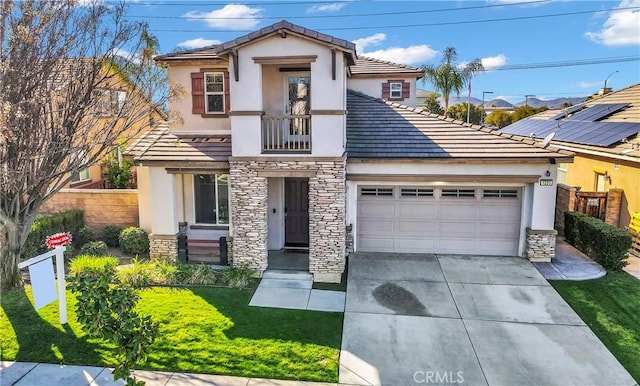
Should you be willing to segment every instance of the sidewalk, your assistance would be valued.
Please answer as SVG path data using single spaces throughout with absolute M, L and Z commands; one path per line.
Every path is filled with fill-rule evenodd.
M 629 256 L 627 260 L 629 264 L 625 267 L 623 269 L 624 271 L 637 278 L 640 280 L 640 258 L 638 257 L 633 256 Z
M 565 241 L 564 237 L 556 237 L 556 254 L 550 263 L 544 263 L 534 262 L 533 264 L 544 277 L 549 280 L 587 280 L 596 279 L 606 275 L 606 270 L 583 253 Z
M 102 367 L 48 364 L 42 364 L 27 362 L 16 362 L 2 361 L 0 365 L 0 386 L 116 386 L 125 385 L 122 381 L 114 382 L 111 369 Z M 137 370 L 132 373 L 139 380 L 145 381 L 147 386 L 209 386 L 213 385 L 220 386 L 292 386 L 296 385 L 319 386 L 334 386 L 338 384 L 278 380 L 201 374 L 177 373 Z

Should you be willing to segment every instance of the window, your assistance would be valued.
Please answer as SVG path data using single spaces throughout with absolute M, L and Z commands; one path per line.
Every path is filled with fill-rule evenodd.
M 228 174 L 212 174 L 210 175 L 194 175 L 195 214 L 195 222 L 198 224 L 229 225 L 228 182 Z
M 608 174 L 595 172 L 595 181 L 594 185 L 596 193 L 597 192 L 606 192 L 606 183 L 607 175 Z
M 398 82 L 393 82 L 395 83 L 390 83 L 390 98 L 393 99 L 400 99 L 402 98 L 402 94 L 403 84 Z
M 96 98 L 96 115 L 101 116 L 111 116 L 119 114 L 124 106 L 126 99 L 126 91 L 110 90 L 103 90 L 99 89 L 94 91 L 94 98 Z
M 393 188 L 377 188 L 373 187 L 375 188 L 361 188 L 360 192 L 362 196 L 393 196 Z
M 518 197 L 518 193 L 517 189 L 484 189 L 483 192 L 483 198 L 516 198 Z
M 558 165 L 557 172 L 557 183 L 566 183 L 567 179 L 568 163 L 561 163 Z
M 205 112 L 208 114 L 225 113 L 224 88 L 224 73 L 220 72 L 215 72 L 213 73 L 204 73 L 205 89 Z
M 77 172 L 72 173 L 71 179 L 71 183 L 75 183 L 89 180 L 90 179 L 90 175 L 89 168 L 87 168 L 81 170 Z
M 442 197 L 450 197 L 467 198 L 471 198 L 475 197 L 475 189 L 442 189 Z
M 433 197 L 434 195 L 433 189 L 429 188 L 402 188 L 401 191 L 401 197 Z

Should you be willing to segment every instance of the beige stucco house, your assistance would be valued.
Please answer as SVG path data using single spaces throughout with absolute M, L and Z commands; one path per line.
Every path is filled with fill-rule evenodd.
M 212 240 L 227 236 L 230 262 L 237 264 L 247 263 L 261 272 L 268 269 L 270 252 L 290 249 L 308 251 L 308 269 L 316 281 L 338 282 L 350 251 L 369 251 L 527 256 L 533 259 L 549 259 L 554 253 L 554 211 L 557 164 L 572 161 L 569 153 L 546 149 L 531 140 L 516 140 L 492 131 L 426 113 L 416 106 L 416 81 L 422 74 L 418 68 L 358 56 L 351 42 L 282 21 L 220 45 L 159 56 L 155 62 L 168 68 L 170 81 L 184 85 L 189 95 L 170 107 L 182 115 L 182 122 L 150 130 L 128 150 L 138 166 L 141 226 L 150 233 L 152 255 L 176 255 L 178 233 L 183 229 L 189 239 Z

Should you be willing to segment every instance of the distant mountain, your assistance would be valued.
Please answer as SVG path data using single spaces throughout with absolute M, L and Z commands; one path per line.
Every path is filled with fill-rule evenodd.
M 524 106 L 526 102 L 527 102 L 529 106 L 536 108 L 542 107 L 546 107 L 550 109 L 558 109 L 562 108 L 564 104 L 574 105 L 578 104 L 584 101 L 586 97 L 582 97 L 558 98 L 550 100 L 543 100 L 533 97 L 527 99 L 529 100 L 520 102 L 514 105 L 517 106 Z
M 492 100 L 484 100 L 485 107 L 513 107 L 513 105 L 507 101 L 502 99 L 494 99 Z M 467 104 L 467 97 L 457 97 L 451 96 L 449 101 L 449 105 L 453 106 L 457 104 Z M 473 105 L 479 106 L 482 104 L 482 100 L 471 96 L 470 101 Z M 440 98 L 441 105 L 444 105 L 442 98 Z
M 485 107 L 514 107 L 514 105 L 513 105 L 507 101 L 506 100 L 497 98 L 489 101 L 485 101 Z

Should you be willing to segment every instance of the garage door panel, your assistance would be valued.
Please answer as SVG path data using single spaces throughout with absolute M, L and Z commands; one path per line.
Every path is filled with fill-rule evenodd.
M 399 203 L 397 213 L 404 219 L 423 219 L 427 217 L 431 217 L 435 216 L 436 212 L 436 207 L 435 203 L 424 203 L 426 204 L 412 203 L 411 204 Z
M 442 197 L 440 188 L 430 188 L 430 195 L 422 197 L 413 197 L 408 194 L 418 190 L 399 186 L 393 188 L 394 196 L 358 196 L 357 249 L 363 251 L 465 254 L 517 255 L 520 232 L 521 196 L 517 189 L 510 188 L 503 190 L 491 188 L 492 197 Z M 481 195 L 485 188 L 465 188 L 459 191 L 474 190 Z M 495 196 L 496 192 L 502 193 L 511 191 L 511 196 Z M 449 194 L 457 189 L 447 189 Z
M 391 218 L 386 220 L 370 220 L 363 222 L 359 224 L 359 233 L 363 234 L 388 235 L 393 234 L 394 230 L 394 222 Z
M 432 222 L 428 222 L 414 221 L 405 220 L 398 222 L 397 230 L 399 235 L 420 236 L 425 236 L 425 234 L 431 234 L 435 233 L 436 228 L 436 224 Z

